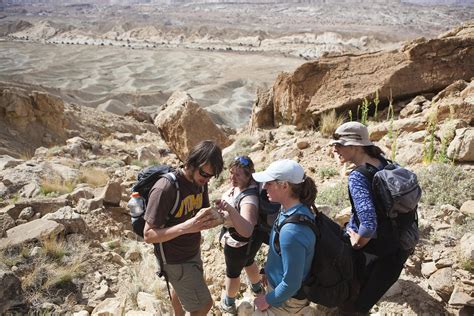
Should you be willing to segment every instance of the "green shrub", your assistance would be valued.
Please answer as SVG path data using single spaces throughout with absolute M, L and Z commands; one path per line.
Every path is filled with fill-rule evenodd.
M 335 168 L 331 167 L 321 167 L 320 169 L 319 167 L 318 173 L 319 177 L 323 179 L 325 178 L 329 178 L 334 176 L 338 174 L 337 170 Z
M 449 204 L 459 208 L 466 200 L 474 199 L 474 187 L 472 184 L 472 177 L 464 170 L 460 167 L 449 164 L 443 164 L 437 163 L 426 166 L 418 173 L 419 180 L 423 191 L 422 198 L 422 202 L 432 205 Z
M 333 183 L 329 185 L 324 186 L 318 190 L 316 201 L 317 204 L 321 204 L 328 205 L 332 208 L 337 212 L 349 206 L 350 206 L 349 196 L 347 190 L 347 180 L 343 180 L 336 183 Z
M 371 102 L 366 98 L 364 98 L 364 100 L 360 106 L 361 115 L 360 122 L 361 123 L 367 126 L 368 120 L 368 115 L 369 109 Z

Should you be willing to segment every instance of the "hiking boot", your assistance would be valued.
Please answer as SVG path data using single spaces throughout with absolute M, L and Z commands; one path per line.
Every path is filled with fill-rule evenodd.
M 261 286 L 259 290 L 255 291 L 254 290 L 252 287 L 250 287 L 251 291 L 254 295 L 258 295 L 257 296 L 261 294 L 265 294 L 266 292 L 263 286 Z
M 237 309 L 235 303 L 230 305 L 227 305 L 224 298 L 220 302 L 220 308 L 222 311 L 223 312 L 233 315 L 237 315 Z

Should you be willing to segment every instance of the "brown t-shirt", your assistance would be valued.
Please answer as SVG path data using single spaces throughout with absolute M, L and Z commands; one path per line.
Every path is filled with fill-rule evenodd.
M 180 197 L 178 204 L 178 208 L 174 216 L 170 216 L 170 212 L 176 200 L 176 190 L 175 185 L 165 178 L 162 178 L 157 181 L 150 191 L 146 212 L 144 218 L 149 225 L 154 228 L 170 227 L 186 221 L 195 216 L 200 209 L 209 206 L 209 199 L 207 185 L 204 187 L 199 186 L 187 180 L 181 172 L 176 172 L 177 180 L 179 185 Z M 163 247 L 167 263 L 182 263 L 187 261 L 197 255 L 200 250 L 200 243 L 201 235 L 199 231 L 198 233 L 185 234 L 163 243 Z

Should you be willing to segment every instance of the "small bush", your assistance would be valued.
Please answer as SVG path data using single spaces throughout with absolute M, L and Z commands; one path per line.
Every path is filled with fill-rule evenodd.
M 49 289 L 55 287 L 62 287 L 72 283 L 73 279 L 74 279 L 82 275 L 82 265 L 78 262 L 74 262 L 70 264 L 58 266 L 51 269 L 48 269 L 49 271 L 48 277 L 43 287 L 45 289 Z
M 106 185 L 109 177 L 108 176 L 106 172 L 100 169 L 94 168 L 84 168 L 80 170 L 79 181 L 82 183 L 86 183 L 93 187 L 100 187 Z
M 68 193 L 72 192 L 75 186 L 75 183 L 71 181 L 64 181 L 63 179 L 59 178 L 48 178 L 42 180 L 40 186 L 40 192 L 44 195 L 54 195 Z
M 323 179 L 325 178 L 329 178 L 334 176 L 338 174 L 337 170 L 335 168 L 331 167 L 321 167 L 323 168 L 319 168 L 318 173 L 319 177 Z
M 350 206 L 349 196 L 347 190 L 347 180 L 343 180 L 333 184 L 322 187 L 317 194 L 316 203 L 319 204 L 329 205 L 332 208 L 337 212 L 349 206 Z
M 441 164 L 437 163 L 425 167 L 418 173 L 420 184 L 423 190 L 422 201 L 427 204 L 434 205 L 449 204 L 459 208 L 466 200 L 474 199 L 474 187 L 472 184 L 472 178 L 466 171 L 459 167 L 449 164 Z
M 332 110 L 331 112 L 325 113 L 321 115 L 320 128 L 320 132 L 322 136 L 327 137 L 331 137 L 337 128 L 339 126 L 343 124 L 345 119 L 341 116 L 337 116 L 335 110 Z
M 55 239 L 48 239 L 43 242 L 43 247 L 45 255 L 52 260 L 60 262 L 66 254 L 66 247 L 64 242 L 62 241 L 58 241 Z
M 28 148 L 24 148 L 20 153 L 20 159 L 25 160 L 29 160 L 33 158 L 34 156 L 34 149 Z

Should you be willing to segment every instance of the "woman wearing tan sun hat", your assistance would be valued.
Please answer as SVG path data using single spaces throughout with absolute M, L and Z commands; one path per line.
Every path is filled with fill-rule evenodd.
M 362 168 L 372 168 L 374 173 L 382 169 L 388 163 L 382 150 L 370 141 L 367 127 L 359 122 L 347 122 L 338 127 L 333 135 L 333 140 L 329 143 L 334 147 L 334 151 L 341 163 L 352 163 L 357 167 L 348 175 L 348 188 L 352 209 L 352 214 L 349 222 L 346 226 L 346 232 L 352 246 L 356 250 L 356 260 L 358 268 L 358 277 L 361 284 L 360 291 L 353 304 L 347 307 L 341 312 L 353 315 L 367 314 L 371 309 L 398 278 L 409 255 L 408 251 L 403 250 L 397 242 L 398 238 L 390 220 L 381 216 L 377 216 L 375 201 L 372 191 L 371 180 L 362 172 Z

